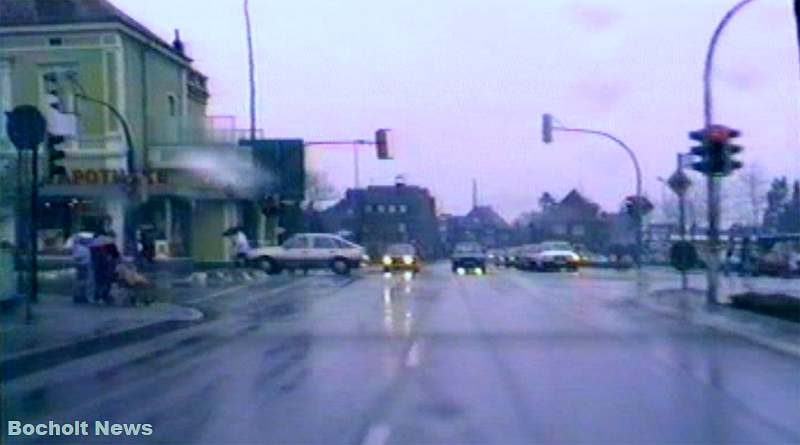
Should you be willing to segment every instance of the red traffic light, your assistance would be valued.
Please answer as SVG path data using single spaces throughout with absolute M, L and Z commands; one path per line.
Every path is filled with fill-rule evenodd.
M 692 131 L 689 134 L 690 139 L 698 141 L 719 144 L 727 143 L 729 140 L 740 136 L 742 134 L 739 130 L 730 128 L 723 125 L 716 125 L 716 124 L 703 129 Z

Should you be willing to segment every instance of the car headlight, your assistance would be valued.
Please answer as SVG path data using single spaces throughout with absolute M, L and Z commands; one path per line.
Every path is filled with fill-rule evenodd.
M 403 259 L 404 264 L 409 265 L 413 264 L 414 260 L 413 256 L 409 255 L 405 255 L 404 254 Z
M 389 256 L 387 255 L 383 257 L 382 261 L 384 265 L 388 266 L 392 264 L 392 258 Z
M 368 263 L 370 261 L 370 257 L 368 255 L 364 254 L 363 253 L 362 258 L 361 256 L 363 262 Z

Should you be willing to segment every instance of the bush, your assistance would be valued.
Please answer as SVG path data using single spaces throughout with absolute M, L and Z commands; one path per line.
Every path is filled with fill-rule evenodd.
M 766 315 L 797 323 L 800 323 L 800 298 L 796 298 L 785 294 L 765 294 L 750 292 L 731 296 L 733 307 Z

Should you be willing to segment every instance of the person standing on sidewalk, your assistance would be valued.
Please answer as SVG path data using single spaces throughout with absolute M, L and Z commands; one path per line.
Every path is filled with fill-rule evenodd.
M 111 295 L 111 288 L 115 278 L 116 272 L 116 268 L 120 259 L 119 251 L 111 234 L 100 233 L 92 242 L 90 247 L 92 268 L 93 272 L 95 286 L 93 298 L 95 302 L 103 301 L 108 304 L 112 304 Z
M 72 244 L 72 258 L 75 265 L 76 272 L 75 279 L 75 285 L 73 295 L 73 301 L 76 303 L 88 303 L 90 273 L 91 271 L 91 255 L 89 246 L 91 239 L 80 235 L 76 235 Z
M 235 233 L 233 240 L 234 248 L 235 259 L 234 257 L 234 265 L 237 267 L 245 267 L 247 263 L 247 256 L 250 250 L 250 244 L 245 234 L 241 229 Z

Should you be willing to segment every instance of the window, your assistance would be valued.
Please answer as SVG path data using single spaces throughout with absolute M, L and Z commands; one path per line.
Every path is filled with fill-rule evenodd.
M 394 205 L 389 205 L 388 208 L 388 213 L 395 213 L 396 211 L 396 206 Z
M 407 205 L 402 204 L 398 206 L 398 212 L 401 213 L 407 213 L 408 209 Z
M 364 208 L 365 213 L 372 213 L 373 209 L 373 206 L 370 204 L 366 204 Z
M 402 233 L 404 233 L 407 231 L 407 227 L 405 223 L 399 223 L 398 226 L 398 231 Z
M 314 249 L 334 249 L 338 247 L 334 239 L 327 237 L 322 236 L 314 237 L 313 244 Z
M 168 112 L 170 117 L 174 117 L 178 115 L 177 108 L 177 101 L 176 97 L 172 94 L 167 95 L 168 107 Z
M 282 246 L 286 249 L 302 249 L 308 247 L 308 238 L 304 236 L 295 236 L 286 241 Z
M 378 205 L 377 208 L 378 213 L 385 213 L 386 209 L 387 208 L 383 205 Z

